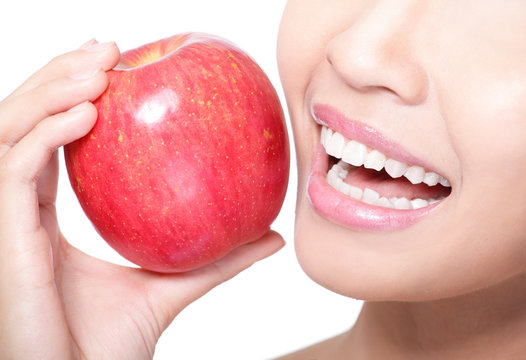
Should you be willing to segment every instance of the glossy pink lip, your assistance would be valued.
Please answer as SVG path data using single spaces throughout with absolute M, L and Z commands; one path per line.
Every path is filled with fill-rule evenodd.
M 444 201 L 415 210 L 405 210 L 391 209 L 367 204 L 345 195 L 329 186 L 326 179 L 329 163 L 329 157 L 322 145 L 318 143 L 318 147 L 307 186 L 307 191 L 310 202 L 317 213 L 333 222 L 355 230 L 377 230 L 392 231 L 411 226 L 422 219 Z M 354 139 L 397 159 L 413 165 L 417 165 L 427 168 L 423 162 L 413 156 L 373 129 L 356 122 L 347 120 L 335 110 L 325 105 L 317 105 L 312 108 L 316 119 L 347 137 Z

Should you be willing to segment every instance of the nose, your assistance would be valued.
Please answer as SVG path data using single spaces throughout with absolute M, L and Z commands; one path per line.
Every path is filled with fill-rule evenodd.
M 363 11 L 350 25 L 331 39 L 326 49 L 326 58 L 340 78 L 349 86 L 363 92 L 374 90 L 393 93 L 399 100 L 408 105 L 415 105 L 424 101 L 427 96 L 428 88 L 428 80 L 427 75 L 417 55 L 417 30 L 418 19 L 422 17 L 425 2 L 418 0 L 378 1 L 372 6 Z

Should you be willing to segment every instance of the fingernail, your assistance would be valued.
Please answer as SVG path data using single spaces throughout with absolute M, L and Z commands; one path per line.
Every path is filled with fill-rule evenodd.
M 96 42 L 82 49 L 88 52 L 99 52 L 103 51 L 107 49 L 115 44 L 114 42 L 108 42 L 100 43 Z
M 93 45 L 98 43 L 96 39 L 94 38 L 91 39 L 79 47 L 79 49 L 85 49 Z
M 81 103 L 69 109 L 67 112 L 80 112 L 84 111 L 86 107 L 89 102 L 87 101 L 82 103 Z
M 78 80 L 83 80 L 88 79 L 94 76 L 100 69 L 100 67 L 92 67 L 94 68 L 89 68 L 87 69 L 71 75 L 69 76 L 71 79 Z

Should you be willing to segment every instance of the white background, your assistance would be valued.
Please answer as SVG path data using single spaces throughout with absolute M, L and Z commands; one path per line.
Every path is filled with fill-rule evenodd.
M 285 106 L 275 60 L 275 46 L 280 17 L 285 4 L 285 0 L 194 0 L 178 1 L 144 0 L 140 2 L 104 0 L 74 1 L 70 0 L 33 1 L 25 0 L 11 1 L 1 0 L 0 8 L 0 98 L 4 97 L 26 78 L 56 55 L 76 48 L 86 41 L 94 37 L 101 41 L 116 41 L 122 51 L 181 32 L 198 31 L 211 33 L 228 38 L 250 54 L 265 70 L 276 87 Z M 162 336 L 157 347 L 155 359 L 214 360 L 226 360 L 269 359 L 308 345 L 348 329 L 354 323 L 362 302 L 342 297 L 322 288 L 307 278 L 298 265 L 294 253 L 293 242 L 294 210 L 296 191 L 295 158 L 292 150 L 291 180 L 285 204 L 273 227 L 283 235 L 288 244 L 278 254 L 255 265 L 234 279 L 218 287 L 183 311 Z M 61 228 L 70 242 L 87 253 L 109 261 L 126 264 L 96 233 L 80 208 L 72 192 L 62 166 L 59 187 L 58 211 Z

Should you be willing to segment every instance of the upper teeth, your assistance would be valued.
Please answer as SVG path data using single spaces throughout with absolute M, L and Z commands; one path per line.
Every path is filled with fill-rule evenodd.
M 366 146 L 354 140 L 348 140 L 341 134 L 323 126 L 322 128 L 321 141 L 328 154 L 354 166 L 361 166 L 379 171 L 383 169 L 393 178 L 397 178 L 404 176 L 413 184 L 417 184 L 424 183 L 430 186 L 440 184 L 446 187 L 451 187 L 448 180 L 436 173 L 427 171 L 422 166 L 411 165 L 389 158 L 378 150 L 370 149 Z

